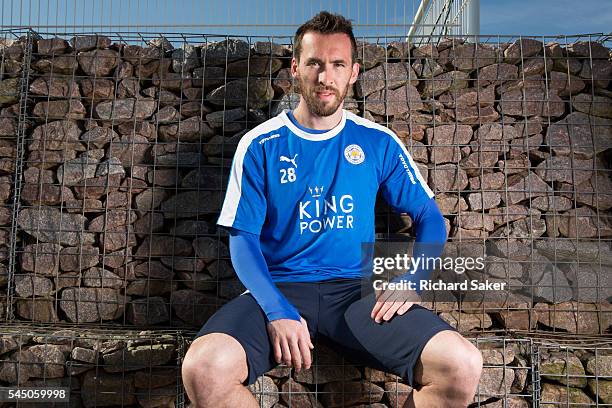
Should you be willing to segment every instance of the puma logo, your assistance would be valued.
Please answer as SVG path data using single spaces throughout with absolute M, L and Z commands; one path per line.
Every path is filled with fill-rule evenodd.
M 295 161 L 298 154 L 295 154 L 293 158 L 294 159 L 289 159 L 289 158 L 283 155 L 280 156 L 280 161 L 283 162 L 288 162 L 293 164 L 296 169 L 297 167 L 297 165 Z

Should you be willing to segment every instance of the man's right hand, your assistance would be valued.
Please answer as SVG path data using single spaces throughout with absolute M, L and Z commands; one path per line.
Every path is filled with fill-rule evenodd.
M 300 322 L 290 319 L 284 319 L 274 320 L 268 323 L 267 328 L 273 348 L 276 362 L 280 364 L 282 362 L 288 366 L 295 368 L 296 372 L 300 372 L 301 368 L 309 369 L 312 361 L 310 351 L 314 346 L 311 341 L 306 322 L 302 317 Z

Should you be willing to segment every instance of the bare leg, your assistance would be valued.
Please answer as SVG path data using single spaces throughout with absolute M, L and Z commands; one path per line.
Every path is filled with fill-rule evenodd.
M 212 333 L 198 338 L 191 345 L 185 356 L 182 366 L 182 377 L 184 386 L 193 408 L 216 407 L 239 407 L 243 408 L 258 407 L 257 401 L 248 389 L 242 383 L 247 379 L 248 371 L 245 351 L 238 341 L 229 335 L 221 333 Z
M 404 404 L 404 408 L 465 408 L 471 403 L 479 383 L 483 362 L 481 353 L 476 347 L 458 333 L 450 330 L 446 330 L 436 334 L 425 346 L 415 368 L 414 377 L 416 382 L 422 385 L 419 389 L 415 388 Z

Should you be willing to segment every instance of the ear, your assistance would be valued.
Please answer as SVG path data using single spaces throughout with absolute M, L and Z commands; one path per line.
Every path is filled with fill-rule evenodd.
M 292 77 L 296 78 L 297 76 L 297 72 L 299 63 L 295 57 L 293 57 L 291 61 L 291 65 L 290 70 Z
M 360 71 L 360 67 L 359 63 L 353 63 L 351 77 L 349 82 L 350 84 L 354 84 L 357 80 Z

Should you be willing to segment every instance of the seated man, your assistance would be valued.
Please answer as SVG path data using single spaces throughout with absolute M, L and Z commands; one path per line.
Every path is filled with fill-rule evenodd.
M 293 112 L 286 111 L 251 130 L 240 141 L 234 158 L 227 191 L 218 224 L 230 229 L 230 250 L 232 262 L 238 276 L 248 290 L 219 309 L 202 328 L 186 354 L 182 368 L 183 382 L 190 399 L 196 407 L 257 407 L 257 402 L 245 386 L 254 383 L 256 378 L 282 362 L 298 371 L 311 366 L 313 339 L 323 338 L 349 358 L 375 368 L 402 376 L 414 389 L 407 402 L 408 407 L 465 407 L 472 401 L 481 374 L 482 358 L 478 349 L 434 313 L 411 300 L 391 301 L 386 293 L 362 296 L 362 243 L 374 242 L 374 206 L 379 188 L 387 202 L 397 210 L 409 213 L 414 221 L 417 241 L 442 244 L 447 240 L 444 220 L 433 199 L 433 195 L 398 137 L 388 129 L 342 109 L 343 100 L 358 77 L 359 64 L 355 62 L 357 49 L 350 22 L 341 16 L 322 12 L 296 30 L 291 70 L 300 90 L 300 102 Z

